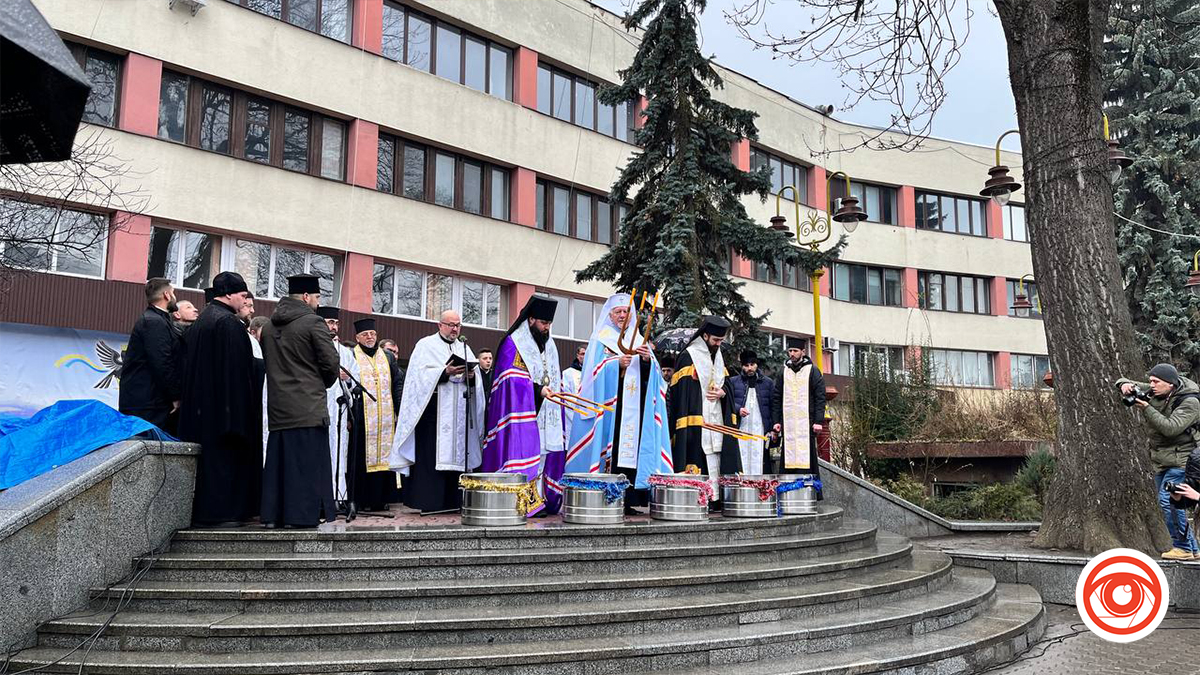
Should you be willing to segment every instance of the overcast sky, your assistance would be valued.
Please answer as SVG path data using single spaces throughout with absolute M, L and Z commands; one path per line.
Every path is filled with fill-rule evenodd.
M 947 100 L 934 118 L 932 132 L 933 136 L 991 146 L 1002 132 L 1016 127 L 1016 114 L 1008 78 L 1003 31 L 988 1 L 969 0 L 973 15 L 969 21 L 970 34 L 962 51 L 962 59 L 949 75 L 946 82 Z M 834 65 L 819 63 L 797 63 L 784 59 L 773 60 L 769 52 L 754 49 L 725 19 L 723 12 L 747 0 L 708 0 L 708 7 L 701 21 L 704 54 L 715 56 L 719 64 L 754 78 L 763 84 L 811 106 L 830 104 L 835 106 L 834 117 L 857 123 L 886 126 L 895 108 L 885 103 L 865 101 L 851 110 L 842 110 L 847 95 Z M 768 18 L 775 33 L 791 25 L 804 25 L 808 21 L 795 2 L 776 0 L 768 11 Z M 622 16 L 633 0 L 592 0 L 596 4 Z M 1019 142 L 1011 135 L 1003 144 L 1006 149 L 1019 150 Z M 964 15 L 957 30 L 962 30 L 969 23 Z

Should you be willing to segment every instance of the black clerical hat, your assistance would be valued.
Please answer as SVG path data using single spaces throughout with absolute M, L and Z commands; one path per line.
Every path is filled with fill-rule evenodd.
M 320 306 L 315 311 L 317 315 L 324 319 L 340 320 L 340 312 L 339 308 L 331 306 Z
M 705 334 L 712 335 L 716 337 L 724 337 L 727 333 L 730 326 L 730 322 L 723 318 L 715 316 L 707 316 L 702 319 L 702 323 L 698 331 L 699 334 Z
M 356 334 L 372 330 L 376 330 L 376 319 L 367 317 L 367 318 L 360 319 L 354 322 L 354 329 Z
M 758 362 L 757 356 L 755 352 L 751 350 L 746 350 L 741 353 L 740 358 L 742 365 L 754 364 Z
M 807 347 L 807 342 L 804 338 L 791 336 L 787 336 L 785 340 L 786 348 L 789 349 L 796 349 L 805 350 Z
M 248 292 L 248 288 L 242 276 L 235 272 L 223 271 L 216 275 L 213 280 L 212 289 L 212 297 L 221 297 L 242 292 Z
M 554 321 L 557 305 L 557 300 L 544 295 L 535 294 L 531 296 L 508 330 L 507 334 L 511 334 L 530 318 L 545 321 Z
M 214 295 L 214 290 L 211 286 L 203 289 L 204 297 L 204 302 L 207 304 L 212 302 Z
M 310 274 L 299 274 L 287 277 L 288 285 L 288 294 L 290 295 L 307 293 L 316 295 L 320 293 L 320 277 Z

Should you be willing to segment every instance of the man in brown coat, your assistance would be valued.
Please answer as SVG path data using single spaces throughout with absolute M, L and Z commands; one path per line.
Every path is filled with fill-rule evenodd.
M 263 477 L 261 520 L 266 527 L 314 528 L 323 520 L 334 520 L 336 512 L 332 490 L 328 431 L 329 419 L 326 396 L 327 389 L 338 380 L 340 363 L 325 322 L 314 310 L 320 302 L 319 277 L 305 274 L 288 277 L 289 295 L 280 299 L 269 324 L 262 330 L 261 343 L 266 369 L 269 433 Z

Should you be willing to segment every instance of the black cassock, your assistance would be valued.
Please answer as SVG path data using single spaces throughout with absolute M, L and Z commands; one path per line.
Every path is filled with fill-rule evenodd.
M 676 369 L 668 394 L 668 408 L 672 434 L 673 465 L 676 472 L 683 472 L 688 464 L 697 466 L 703 474 L 708 475 L 706 458 L 701 443 L 703 412 L 704 389 L 695 372 L 692 354 L 685 350 L 680 352 L 676 360 Z M 736 474 L 742 471 L 738 440 L 731 436 L 723 435 L 720 456 L 720 471 L 722 475 Z M 720 400 L 722 423 L 728 426 L 737 427 L 736 415 L 733 409 L 733 393 L 727 376 L 723 386 L 725 394 Z
M 790 420 L 785 419 L 783 408 L 784 384 L 783 380 L 785 367 L 795 372 L 806 365 L 812 365 L 809 378 L 808 411 L 810 424 L 824 424 L 826 401 L 825 385 L 822 373 L 805 355 L 799 363 L 786 363 L 774 378 L 775 386 L 772 403 L 773 419 L 786 430 Z M 786 468 L 785 452 L 786 448 L 783 439 L 785 434 L 781 433 L 780 448 L 781 454 L 779 472 L 783 474 L 819 474 L 819 468 L 817 448 L 817 433 L 810 429 L 809 463 L 812 469 Z
M 437 470 L 437 444 L 438 392 L 436 386 L 414 430 L 415 460 L 403 482 L 402 495 L 404 504 L 408 507 L 426 513 L 458 510 L 461 506 L 461 494 L 458 483 L 461 472 Z M 449 377 L 444 371 L 438 382 L 439 385 L 448 381 Z M 477 390 L 471 393 L 473 397 L 483 395 Z M 471 434 L 479 431 L 471 428 Z
M 198 319 L 183 336 L 182 394 L 179 427 L 180 438 L 203 446 L 198 460 L 192 522 L 200 526 L 228 522 L 250 520 L 259 514 L 262 472 L 262 383 L 255 387 L 256 373 L 250 339 L 244 324 L 227 305 L 214 301 L 207 305 Z

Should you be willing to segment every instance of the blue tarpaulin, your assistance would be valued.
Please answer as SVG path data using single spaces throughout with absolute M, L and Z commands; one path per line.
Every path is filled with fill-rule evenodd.
M 10 416 L 0 416 L 0 489 L 6 489 L 85 455 L 99 448 L 147 432 L 151 438 L 169 441 L 175 439 L 148 422 L 136 417 L 123 415 L 104 403 L 94 400 L 63 400 L 44 408 L 29 418 Z

